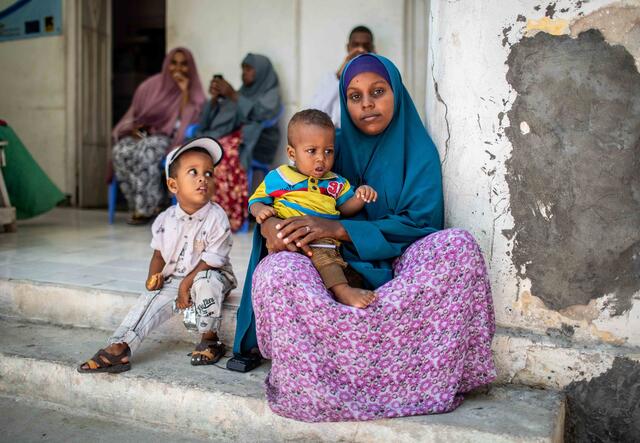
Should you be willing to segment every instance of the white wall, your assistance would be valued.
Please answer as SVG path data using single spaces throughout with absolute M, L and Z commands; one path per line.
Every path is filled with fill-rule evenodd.
M 14 41 L 0 42 L 0 118 L 6 119 L 22 140 L 38 163 L 61 190 L 66 193 L 72 192 L 73 185 L 70 181 L 66 171 L 67 167 L 68 151 L 66 147 L 66 94 L 65 29 L 62 35 L 58 36 L 34 38 Z

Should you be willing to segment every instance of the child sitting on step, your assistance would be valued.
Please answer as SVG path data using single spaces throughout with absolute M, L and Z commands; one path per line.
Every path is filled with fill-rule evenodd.
M 218 340 L 218 332 L 221 324 L 222 304 L 226 296 L 237 284 L 229 258 L 232 242 L 231 232 L 228 218 L 221 207 L 211 201 L 214 189 L 214 167 L 221 159 L 224 151 L 213 138 L 201 137 L 173 150 L 168 154 L 165 167 L 168 188 L 176 197 L 178 204 L 169 208 L 159 215 L 153 224 L 151 246 L 154 250 L 151 260 L 146 285 L 148 292 L 144 292 L 111 338 L 107 347 L 98 351 L 93 357 L 78 367 L 80 373 L 96 373 L 101 372 L 118 373 L 131 369 L 130 358 L 151 331 L 174 315 L 179 310 L 190 308 L 195 311 L 195 324 L 202 338 L 191 355 L 191 365 L 208 365 L 217 362 L 225 353 L 225 346 Z

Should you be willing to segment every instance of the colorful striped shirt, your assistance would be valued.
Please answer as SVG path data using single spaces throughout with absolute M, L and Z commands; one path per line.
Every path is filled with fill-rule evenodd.
M 249 200 L 249 206 L 257 202 L 273 206 L 279 218 L 285 219 L 291 217 L 303 215 L 310 215 L 336 219 L 340 218 L 340 213 L 336 208 L 340 206 L 350 198 L 354 196 L 354 192 L 348 180 L 332 172 L 328 172 L 321 178 L 310 177 L 300 173 L 293 166 L 283 165 L 268 173 Z

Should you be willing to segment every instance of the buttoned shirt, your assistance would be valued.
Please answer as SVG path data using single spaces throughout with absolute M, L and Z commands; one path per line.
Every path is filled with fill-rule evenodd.
M 210 266 L 226 273 L 230 279 L 235 280 L 229 256 L 232 245 L 232 239 L 230 226 L 226 213 L 217 203 L 208 203 L 191 215 L 186 213 L 179 205 L 172 206 L 160 214 L 153 223 L 151 247 L 160 252 L 165 263 L 162 273 L 164 277 L 174 276 L 183 277 L 189 274 L 202 260 Z
M 292 166 L 283 165 L 274 170 L 270 171 L 251 197 L 248 205 L 258 202 L 273 206 L 276 211 L 278 217 L 283 219 L 295 216 L 306 215 L 311 215 L 335 219 L 339 218 L 340 214 L 337 208 L 355 195 L 347 179 L 332 172 L 328 172 L 319 178 L 304 175 Z

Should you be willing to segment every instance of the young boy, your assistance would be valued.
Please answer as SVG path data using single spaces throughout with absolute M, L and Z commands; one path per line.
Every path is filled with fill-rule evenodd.
M 323 112 L 312 108 L 295 113 L 288 125 L 288 138 L 287 155 L 294 166 L 283 165 L 268 173 L 264 180 L 249 199 L 250 212 L 260 224 L 270 217 L 276 216 L 283 219 L 296 216 L 311 215 L 336 219 L 341 215 L 348 217 L 354 215 L 362 209 L 366 203 L 377 200 L 377 192 L 368 185 L 361 186 L 354 192 L 346 179 L 331 172 L 334 162 L 334 126 L 329 116 Z M 365 308 L 376 298 L 372 291 L 351 287 L 348 283 L 343 270 L 347 265 L 341 257 L 339 251 L 340 242 L 327 237 L 311 245 L 312 253 L 311 260 L 318 271 L 325 285 L 334 295 L 337 301 L 350 306 Z
M 190 325 L 185 313 L 185 326 L 195 326 L 202 336 L 191 357 L 191 365 L 206 365 L 216 363 L 225 354 L 225 347 L 218 339 L 217 333 L 221 322 L 222 304 L 226 296 L 237 284 L 229 258 L 232 242 L 229 220 L 221 207 L 210 201 L 214 190 L 214 167 L 221 159 L 224 151 L 213 138 L 203 137 L 194 140 L 170 152 L 167 157 L 166 166 L 167 186 L 176 197 L 178 203 L 159 215 L 153 224 L 151 246 L 154 250 L 151 260 L 146 285 L 148 292 L 143 293 L 109 341 L 109 346 L 100 350 L 90 359 L 78 367 L 78 372 L 89 373 L 106 372 L 117 373 L 129 370 L 131 366 L 129 359 L 150 332 L 171 317 L 177 310 L 190 309 L 186 312 L 195 313 L 195 325 Z

